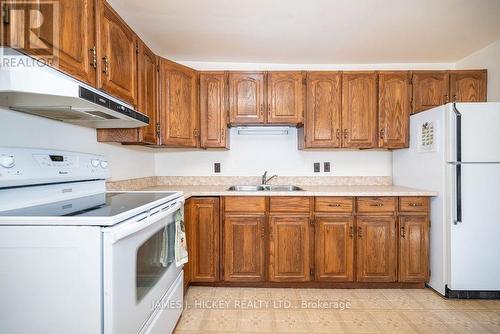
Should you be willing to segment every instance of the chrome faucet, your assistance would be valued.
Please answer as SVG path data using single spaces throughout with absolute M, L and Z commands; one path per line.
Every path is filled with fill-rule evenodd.
M 278 177 L 278 175 L 276 174 L 273 175 L 269 178 L 267 178 L 267 172 L 266 170 L 262 176 L 262 183 L 260 184 L 265 185 L 274 178 Z

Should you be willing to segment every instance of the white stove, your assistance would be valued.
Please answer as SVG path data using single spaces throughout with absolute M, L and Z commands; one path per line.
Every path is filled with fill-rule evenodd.
M 182 265 L 177 266 L 175 244 L 179 226 L 176 222 L 182 215 L 184 200 L 181 192 L 105 192 L 105 179 L 109 176 L 108 163 L 103 156 L 83 153 L 49 150 L 0 147 L 0 296 L 0 333 L 47 333 L 167 333 L 172 331 L 182 311 L 183 285 Z

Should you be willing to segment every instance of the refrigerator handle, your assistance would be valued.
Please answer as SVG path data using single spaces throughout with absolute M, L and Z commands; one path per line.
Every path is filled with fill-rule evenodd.
M 456 219 L 454 219 L 454 224 L 462 223 L 462 191 L 461 186 L 462 180 L 461 151 L 462 136 L 461 135 L 461 118 L 462 114 L 460 112 L 456 107 L 456 103 L 453 103 L 453 110 L 455 114 L 456 118 L 456 164 Z
M 456 160 L 457 162 L 461 162 L 461 152 L 462 154 L 461 145 L 462 141 L 461 134 L 461 118 L 462 114 L 460 112 L 456 107 L 456 103 L 453 103 L 453 110 L 455 114 L 456 118 L 456 146 L 455 144 L 456 150 Z
M 459 163 L 455 165 L 456 169 L 456 193 L 455 191 L 456 197 L 456 218 L 454 219 L 454 223 L 455 225 L 462 222 L 462 169 L 462 165 Z

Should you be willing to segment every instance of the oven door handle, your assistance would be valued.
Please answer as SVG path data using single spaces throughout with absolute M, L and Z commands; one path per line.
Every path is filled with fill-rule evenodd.
M 117 225 L 113 227 L 104 229 L 104 233 L 109 235 L 109 241 L 113 244 L 154 224 L 172 214 L 183 207 L 184 201 L 181 201 L 174 204 L 168 204 L 164 206 L 151 209 L 148 213 L 135 217 L 130 220 Z

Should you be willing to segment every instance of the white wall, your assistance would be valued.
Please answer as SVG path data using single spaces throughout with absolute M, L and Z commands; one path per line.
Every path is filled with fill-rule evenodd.
M 231 151 L 212 151 L 182 150 L 156 151 L 156 175 L 186 176 L 207 176 L 211 175 L 246 176 L 261 175 L 266 169 L 270 173 L 285 176 L 332 175 L 333 176 L 392 176 L 392 153 L 388 151 L 337 151 L 333 150 L 313 151 L 298 151 L 297 146 L 297 129 L 289 128 L 289 135 L 237 135 L 237 128 L 231 128 Z M 313 162 L 331 162 L 332 173 L 313 173 Z M 222 174 L 216 174 L 212 171 L 214 162 L 221 162 Z
M 486 68 L 488 71 L 488 101 L 493 102 L 500 102 L 500 40 L 489 45 L 482 49 L 477 51 L 461 60 L 456 63 L 456 69 L 471 69 Z
M 0 146 L 12 146 L 46 148 L 68 150 L 100 154 L 105 155 L 109 162 L 112 176 L 111 180 L 120 180 L 154 175 L 154 154 L 153 150 L 146 148 L 97 143 L 96 138 L 96 130 L 79 126 L 68 124 L 31 115 L 0 108 Z

